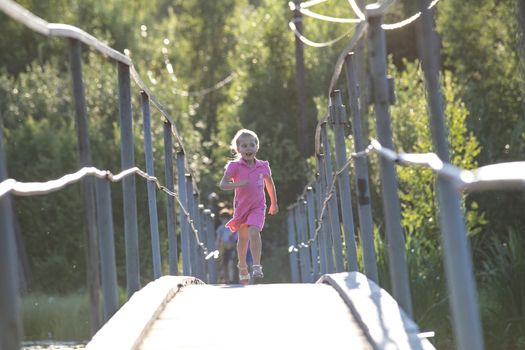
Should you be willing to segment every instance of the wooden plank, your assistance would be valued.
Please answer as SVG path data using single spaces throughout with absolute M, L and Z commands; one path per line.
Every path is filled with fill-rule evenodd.
M 273 284 L 269 285 L 230 286 L 194 285 L 182 289 L 159 316 L 158 320 L 153 324 L 139 348 L 144 350 L 179 349 L 235 349 L 239 348 L 262 349 L 308 349 L 317 348 L 337 349 L 344 348 L 369 349 L 373 348 L 347 306 L 336 290 L 328 285 L 318 284 Z
M 328 348 L 383 349 L 416 349 L 429 350 L 434 348 L 427 340 L 420 338 L 419 329 L 389 294 L 363 275 L 357 272 L 325 275 L 315 284 L 207 285 L 194 278 L 186 277 L 165 276 L 149 284 L 134 295 L 126 305 L 99 331 L 88 345 L 86 349 L 140 349 L 144 350 L 181 349 L 233 349 L 249 347 L 253 349 L 281 348 L 300 349 Z
M 110 349 L 114 350 L 135 349 L 137 345 L 141 340 L 144 332 L 149 329 L 150 324 L 154 321 L 167 303 L 186 285 L 203 282 L 195 278 L 191 277 L 164 276 L 152 282 L 134 294 L 129 300 L 95 335 L 86 347 L 87 350 L 100 349 Z
M 353 313 L 369 338 L 377 349 L 413 349 L 430 350 L 435 348 L 428 340 L 419 338 L 419 328 L 399 305 L 392 296 L 374 282 L 359 272 L 347 272 L 321 276 L 317 283 L 330 284 L 336 289 L 351 308 Z

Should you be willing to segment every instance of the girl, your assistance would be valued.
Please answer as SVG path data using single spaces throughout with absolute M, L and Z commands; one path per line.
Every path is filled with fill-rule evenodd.
M 261 251 L 262 245 L 260 233 L 264 225 L 265 218 L 266 202 L 264 186 L 270 198 L 270 206 L 268 213 L 272 215 L 277 214 L 278 210 L 277 200 L 275 187 L 268 162 L 259 160 L 255 157 L 259 147 L 259 141 L 257 136 L 253 131 L 242 129 L 236 133 L 231 143 L 231 148 L 236 154 L 236 159 L 226 165 L 224 175 L 219 185 L 222 190 L 235 190 L 234 203 L 234 211 L 233 218 L 225 225 L 233 232 L 238 231 L 238 240 L 237 245 L 239 277 L 240 282 L 244 284 L 248 283 L 250 279 L 246 258 L 249 243 L 253 257 L 252 278 L 264 278 L 261 263 Z

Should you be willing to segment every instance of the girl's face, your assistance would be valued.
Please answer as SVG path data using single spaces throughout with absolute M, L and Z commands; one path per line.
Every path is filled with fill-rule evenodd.
M 237 141 L 237 151 L 246 162 L 250 163 L 254 161 L 258 148 L 257 140 L 251 135 L 241 135 Z

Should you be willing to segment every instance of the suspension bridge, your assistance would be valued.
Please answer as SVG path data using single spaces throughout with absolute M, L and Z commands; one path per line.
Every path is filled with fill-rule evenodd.
M 421 0 L 421 12 L 398 24 L 384 25 L 383 16 L 393 1 L 384 1 L 361 8 L 353 1 L 349 1 L 357 16 L 353 35 L 337 60 L 328 91 L 329 103 L 325 117 L 319 122 L 315 136 L 317 171 L 297 202 L 288 208 L 287 219 L 291 281 L 285 284 L 217 285 L 216 249 L 212 213 L 199 203 L 199 191 L 187 163 L 184 142 L 169 112 L 144 83 L 130 58 L 80 29 L 66 24 L 49 23 L 10 0 L 0 0 L 0 10 L 13 20 L 47 37 L 59 37 L 68 40 L 79 152 L 80 170 L 46 182 L 21 182 L 9 177 L 1 127 L 0 129 L 0 349 L 20 349 L 22 333 L 17 261 L 14 237 L 12 196 L 36 196 L 49 194 L 77 182 L 81 182 L 87 239 L 88 275 L 93 337 L 86 347 L 92 349 L 234 348 L 249 346 L 253 348 L 293 348 L 434 349 L 427 338 L 432 332 L 422 332 L 412 320 L 412 308 L 395 166 L 426 166 L 436 173 L 443 249 L 457 349 L 484 349 L 471 257 L 460 200 L 460 192 L 522 187 L 525 163 L 503 163 L 466 171 L 450 164 L 439 79 L 439 55 L 436 50 L 432 8 L 438 2 Z M 419 19 L 425 36 L 422 61 L 428 94 L 435 153 L 415 154 L 396 153 L 393 145 L 389 111 L 394 89 L 387 76 L 385 30 L 393 29 Z M 107 57 L 118 66 L 118 99 L 121 139 L 121 173 L 95 168 L 92 160 L 81 56 L 82 44 Z M 373 239 L 367 157 L 379 157 L 392 292 L 392 296 L 379 286 Z M 147 184 L 154 275 L 155 279 L 142 288 L 139 281 L 136 179 L 144 179 Z M 127 293 L 129 300 L 119 309 L 110 182 L 121 182 L 123 191 Z M 366 143 L 362 136 L 356 59 L 363 59 L 357 45 L 367 42 L 377 134 L 377 140 Z M 132 80 L 140 92 L 146 171 L 135 166 L 132 126 Z M 163 119 L 165 185 L 155 178 L 150 106 L 157 108 Z M 162 276 L 156 193 L 165 195 L 167 203 L 167 220 L 169 275 Z M 349 168 L 352 163 L 355 168 L 358 223 L 354 223 Z M 344 127 L 348 122 L 351 117 L 354 151 L 349 157 L 346 153 Z M 303 14 L 317 16 L 308 8 L 321 1 L 309 1 L 290 8 Z M 235 330 L 234 344 L 220 336 L 226 328 Z M 291 22 L 290 27 L 303 42 L 314 45 Z M 358 248 L 363 255 L 364 271 L 359 273 Z M 342 101 L 344 92 L 348 99 L 349 113 Z M 356 242 L 355 227 L 359 226 L 359 247 Z M 338 82 L 344 70 L 346 83 Z M 179 251 L 183 267 L 179 272 Z M 98 315 L 100 302 L 104 315 Z M 245 321 L 251 312 L 253 321 Z

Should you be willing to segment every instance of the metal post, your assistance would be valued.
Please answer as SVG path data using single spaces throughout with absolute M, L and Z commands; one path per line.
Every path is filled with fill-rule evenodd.
M 328 272 L 327 265 L 327 256 L 326 252 L 327 250 L 324 231 L 326 226 L 323 222 L 323 218 L 319 217 L 321 212 L 322 200 L 320 192 L 321 190 L 320 178 L 319 174 L 316 174 L 315 193 L 315 205 L 317 213 L 316 217 L 319 221 L 316 220 L 316 226 L 321 223 L 317 238 L 318 245 L 319 251 L 319 275 L 322 275 Z
M 203 281 L 207 281 L 207 274 L 208 276 L 207 269 L 208 262 L 206 259 L 207 255 L 210 251 L 210 246 L 208 241 L 207 230 L 207 217 L 209 216 L 204 214 L 205 208 L 203 204 L 199 204 L 199 217 L 200 237 L 205 248 L 208 253 L 205 256 L 204 251 L 201 250 L 200 258 L 201 264 L 201 272 Z
M 355 236 L 355 232 L 352 207 L 350 184 L 350 178 L 348 166 L 339 174 L 338 184 L 340 204 L 342 213 L 345 239 L 345 247 L 347 266 L 348 271 L 358 271 L 357 253 Z M 335 141 L 335 154 L 337 169 L 341 169 L 346 164 L 347 160 L 345 137 L 346 113 L 345 108 L 342 103 L 340 90 L 336 90 L 331 93 L 330 100 L 331 104 L 330 109 L 330 119 L 333 129 Z
M 11 350 L 19 350 L 22 336 L 21 314 L 19 298 L 18 260 L 17 261 L 16 251 L 13 210 L 10 193 L 0 197 L 0 231 L 0 349 Z M 0 118 L 0 183 L 8 178 L 6 161 L 3 146 L 3 126 Z
M 92 177 L 86 177 L 81 180 L 83 205 L 86 225 L 85 234 L 86 250 L 85 248 L 86 270 L 86 277 L 89 294 L 90 306 L 90 326 L 91 336 L 101 327 L 100 302 L 100 279 L 97 234 L 96 225 L 94 183 Z M 70 65 L 72 80 L 73 95 L 75 102 L 75 122 L 77 134 L 80 162 L 80 167 L 88 167 L 92 166 L 92 160 L 89 137 L 89 126 L 87 116 L 87 112 L 83 79 L 81 53 L 81 45 L 79 41 L 74 39 L 70 39 Z
M 326 127 L 326 123 L 321 124 L 321 137 L 323 145 L 325 171 L 327 191 L 327 196 L 330 190 L 334 192 L 328 204 L 328 215 L 330 222 L 332 237 L 335 260 L 336 272 L 345 272 L 343 254 L 343 247 L 341 233 L 341 227 L 339 219 L 339 214 L 337 202 L 337 194 L 334 187 L 333 189 L 327 188 L 333 183 L 334 179 L 330 148 Z
M 360 234 L 363 253 L 363 257 L 365 273 L 371 280 L 378 282 L 378 276 L 375 252 L 373 229 L 373 222 L 369 186 L 368 163 L 367 158 L 363 156 L 354 158 L 356 178 L 358 213 L 360 228 Z M 361 112 L 359 105 L 359 92 L 357 84 L 354 55 L 351 54 L 346 57 L 345 62 L 347 85 L 349 102 L 352 118 L 352 131 L 353 135 L 355 152 L 357 153 L 365 150 L 362 127 Z
M 309 237 L 312 241 L 311 245 L 312 267 L 313 277 L 314 275 L 314 282 L 319 276 L 319 257 L 318 240 L 314 238 L 315 230 L 316 226 L 315 209 L 315 201 L 313 189 L 310 185 L 307 189 L 307 211 L 308 227 Z
M 154 183 L 150 181 L 147 182 L 148 204 L 149 212 L 150 228 L 153 268 L 153 273 L 155 280 L 161 276 L 161 264 L 160 247 L 158 223 L 158 218 L 156 196 L 156 188 Z M 144 149 L 147 174 L 154 177 L 154 164 L 152 139 L 151 130 L 151 120 L 149 104 L 149 96 L 143 91 L 141 91 L 143 121 Z
M 193 188 L 192 176 L 189 174 L 185 174 L 185 178 L 187 199 L 186 205 L 188 209 L 189 215 L 188 219 L 189 229 L 189 237 L 190 259 L 190 266 L 191 276 L 197 277 L 197 263 L 198 255 L 196 239 L 195 233 L 193 228 L 195 228 L 195 214 Z
M 393 288 L 393 294 L 397 301 L 408 315 L 412 317 L 412 309 L 408 273 L 405 252 L 405 243 L 401 225 L 401 215 L 395 167 L 393 163 L 381 157 L 380 162 L 380 169 L 387 239 L 388 243 L 390 275 Z M 381 26 L 383 19 L 383 15 L 375 16 L 369 15 L 368 19 L 369 27 L 369 56 L 372 75 L 372 84 L 374 92 L 374 104 L 376 119 L 377 136 L 380 143 L 387 148 L 393 149 L 392 135 L 389 108 L 389 92 L 386 72 L 387 68 L 385 34 Z M 367 9 L 374 5 L 368 5 Z
M 297 203 L 293 210 L 294 214 L 294 218 L 295 228 L 297 243 L 296 243 L 299 255 L 299 263 L 300 281 L 303 283 L 307 282 L 308 278 L 308 275 L 305 254 L 305 249 L 302 245 L 303 240 L 302 239 L 301 228 L 300 219 L 301 221 L 299 209 L 300 205 L 301 204 Z
M 297 201 L 297 206 L 295 206 L 294 210 L 295 230 L 297 234 L 297 249 L 299 249 L 299 267 L 301 275 L 301 282 L 304 283 L 309 282 L 308 278 L 310 271 L 306 262 L 306 258 L 305 254 L 306 250 L 302 243 L 304 243 L 303 236 L 303 232 L 301 222 L 301 214 L 300 209 L 301 203 L 300 205 L 301 200 Z
M 114 238 L 114 232 L 112 210 L 110 186 L 109 182 L 105 179 L 96 179 L 97 214 L 98 230 L 99 234 L 102 275 L 103 299 L 104 322 L 107 322 L 119 308 L 118 299 L 118 290 Z
M 298 283 L 299 281 L 298 253 L 295 249 L 296 241 L 295 236 L 295 232 L 294 213 L 293 209 L 290 209 L 287 214 L 288 239 L 289 249 L 289 254 L 291 275 L 291 279 L 292 283 Z
M 212 213 L 210 209 L 205 209 L 204 212 L 206 228 L 207 236 L 207 246 L 209 247 L 210 253 L 216 250 L 215 238 L 214 221 L 214 213 Z M 207 261 L 208 279 L 208 283 L 215 284 L 217 283 L 217 266 L 215 257 L 210 257 Z
M 194 199 L 195 221 L 195 226 L 197 230 L 198 234 L 198 240 L 196 246 L 196 257 L 197 271 L 197 275 L 200 279 L 204 280 L 205 276 L 204 261 L 204 256 L 202 248 L 199 246 L 199 242 L 205 245 L 206 241 L 203 233 L 202 222 L 202 213 L 205 207 L 201 204 L 197 204 L 199 203 L 198 193 L 194 193 Z
M 138 242 L 137 208 L 136 199 L 136 189 L 135 176 L 128 176 L 122 180 L 123 192 L 124 222 L 126 254 L 127 290 L 128 298 L 140 289 Z M 121 125 L 121 168 L 124 170 L 134 167 L 134 156 L 131 103 L 131 91 L 129 66 L 119 62 L 118 67 L 119 106 Z
M 185 166 L 185 153 L 181 151 L 177 153 L 178 190 L 181 207 L 179 213 L 179 218 L 181 230 L 181 247 L 183 275 L 190 277 L 191 273 L 189 231 L 188 219 L 185 212 L 188 211 L 186 187 Z
M 302 157 L 306 159 L 310 153 L 311 145 L 308 141 L 308 121 L 306 103 L 305 75 L 304 58 L 304 53 L 303 44 L 299 38 L 295 35 L 295 49 L 296 59 L 295 63 L 296 73 L 295 75 L 299 113 L 298 130 L 298 139 Z M 298 32 L 302 33 L 303 29 L 302 14 L 297 8 L 294 12 L 294 17 L 293 21 L 296 27 Z M 298 7 L 300 1 L 295 0 L 296 7 Z
M 475 281 L 469 244 L 465 226 L 465 219 L 461 207 L 460 195 L 447 180 L 438 175 L 437 183 L 440 219 L 444 252 L 446 273 L 448 281 L 455 334 L 458 344 L 458 349 L 484 349 L 483 336 L 477 301 Z M 443 162 L 450 162 L 442 94 L 439 76 L 439 52 L 437 34 L 434 30 L 433 11 L 428 9 L 429 1 L 420 0 L 422 17 L 420 22 L 421 28 L 420 32 L 423 36 L 419 42 L 423 68 L 428 95 L 431 118 L 431 127 L 433 139 L 433 143 L 438 155 Z
M 169 271 L 170 275 L 179 275 L 178 266 L 178 249 L 176 233 L 176 224 L 175 201 L 174 197 L 167 194 L 166 198 L 167 232 L 168 236 L 169 264 Z M 167 190 L 174 192 L 173 154 L 172 133 L 172 124 L 166 120 L 163 125 L 164 137 L 164 159 L 166 186 Z
M 331 227 L 327 210 L 325 210 L 322 218 L 321 216 L 322 224 L 320 241 L 321 243 L 321 248 L 324 253 L 323 254 L 325 258 L 325 270 L 321 273 L 331 273 L 335 271 L 334 264 L 334 259 L 331 238 Z M 317 190 L 318 188 L 318 212 L 321 213 L 322 208 L 324 204 L 326 196 L 326 181 L 324 161 L 324 156 L 319 156 L 317 157 L 319 172 L 318 185 Z
M 370 81 L 369 80 L 369 75 L 367 63 L 366 42 L 365 40 L 359 40 L 356 46 L 355 54 L 357 69 L 357 86 L 360 92 L 359 109 L 361 112 L 361 119 L 363 124 L 362 133 L 363 140 L 368 140 L 369 122 L 368 113 L 368 109 L 371 98 L 369 88 Z M 358 7 L 364 11 L 366 4 L 366 0 L 357 0 Z
M 306 209 L 307 203 L 302 199 L 298 202 L 299 210 L 300 228 L 301 240 L 306 244 L 308 240 L 308 219 L 306 215 Z M 308 244 L 303 247 L 306 270 L 306 278 L 305 283 L 312 283 L 313 281 L 311 255 L 310 256 L 311 250 Z

